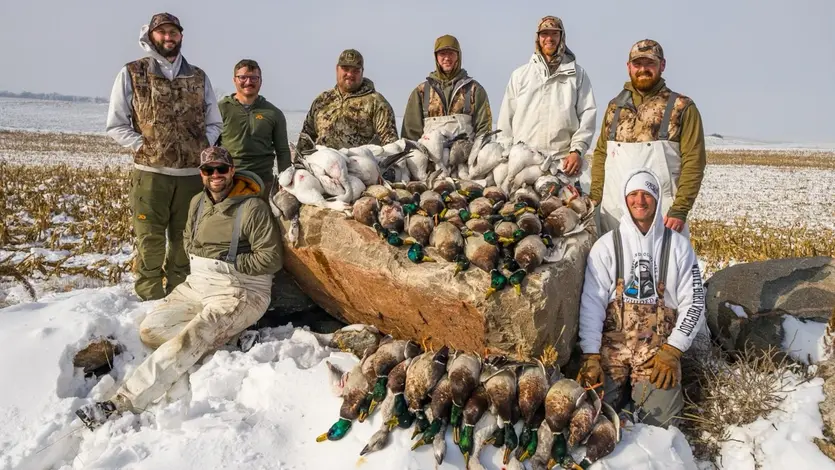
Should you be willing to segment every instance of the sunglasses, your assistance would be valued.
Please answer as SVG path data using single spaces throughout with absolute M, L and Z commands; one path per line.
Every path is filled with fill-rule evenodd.
M 241 82 L 249 81 L 255 83 L 259 82 L 262 78 L 260 76 L 248 75 L 237 75 L 236 78 Z
M 201 172 L 204 176 L 212 176 L 216 172 L 219 174 L 224 175 L 228 173 L 231 167 L 227 165 L 221 165 L 219 166 L 208 166 L 200 168 Z

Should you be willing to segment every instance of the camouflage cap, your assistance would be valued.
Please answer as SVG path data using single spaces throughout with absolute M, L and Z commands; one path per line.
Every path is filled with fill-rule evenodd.
M 557 17 L 553 16 L 545 16 L 539 20 L 537 29 L 537 33 L 544 31 L 563 31 L 563 24 L 561 19 Z
M 212 146 L 202 150 L 200 157 L 200 166 L 211 164 L 220 164 L 234 167 L 232 158 L 228 151 L 224 148 L 219 146 Z
M 175 26 L 182 32 L 183 29 L 178 18 L 170 13 L 165 12 L 163 13 L 159 13 L 154 15 L 149 23 L 149 31 L 153 31 L 158 27 L 167 24 L 171 24 Z
M 347 66 L 352 67 L 363 68 L 364 62 L 363 57 L 360 52 L 354 49 L 346 49 L 339 55 L 337 66 Z
M 629 61 L 644 57 L 653 59 L 659 61 L 659 62 L 664 60 L 664 54 L 661 45 L 656 41 L 649 39 L 645 39 L 635 43 L 632 47 L 629 54 Z

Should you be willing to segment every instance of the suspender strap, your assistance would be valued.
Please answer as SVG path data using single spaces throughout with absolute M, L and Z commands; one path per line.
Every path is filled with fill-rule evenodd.
M 621 235 L 619 231 L 619 225 L 613 229 L 614 247 L 615 251 L 616 267 L 616 280 L 624 279 L 623 252 L 622 239 Z
M 672 230 L 665 227 L 662 241 L 661 254 L 661 261 L 659 271 L 659 281 L 663 280 L 665 287 L 667 283 L 669 259 L 671 246 Z
M 618 121 L 621 110 L 621 108 L 617 107 L 614 112 L 614 115 L 609 127 L 608 138 L 609 141 L 614 141 L 616 137 Z
M 464 100 L 463 114 L 470 115 L 472 111 L 472 106 L 471 102 L 472 96 L 472 91 L 474 87 L 471 82 L 470 84 L 465 85 L 466 89 L 465 93 Z
M 241 230 L 242 220 L 242 212 L 240 203 L 235 209 L 235 217 L 232 234 L 230 242 L 230 247 L 226 259 L 227 263 L 235 264 Z
M 198 205 L 194 220 L 192 222 L 192 239 L 196 238 L 198 223 L 202 214 L 204 207 L 205 196 L 201 196 Z
M 675 92 L 671 92 L 665 110 L 659 129 L 658 140 L 669 140 L 669 125 L 672 112 L 677 98 L 678 98 L 679 94 Z
M 616 136 L 620 113 L 622 108 L 626 106 L 630 106 L 632 102 L 631 91 L 624 89 L 615 99 L 614 101 L 616 105 L 613 118 L 609 126 L 608 133 L 608 140 L 611 141 L 615 140 Z
M 424 118 L 428 117 L 429 113 L 430 100 L 431 96 L 430 96 L 432 88 L 430 83 L 428 80 L 424 82 L 423 95 L 423 114 Z

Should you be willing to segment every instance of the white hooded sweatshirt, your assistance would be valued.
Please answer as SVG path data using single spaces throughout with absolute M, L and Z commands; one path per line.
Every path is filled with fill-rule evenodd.
M 124 147 L 128 147 L 135 152 L 143 145 L 143 139 L 141 133 L 137 132 L 133 125 L 131 117 L 131 105 L 133 92 L 130 78 L 126 67 L 122 67 L 115 80 L 111 93 L 106 125 L 106 133 L 120 145 Z M 204 102 L 206 129 L 206 135 L 210 146 L 214 144 L 222 131 L 222 118 L 217 104 L 217 100 L 208 75 L 205 75 L 205 93 Z M 178 54 L 174 62 L 170 62 L 159 54 L 154 48 L 148 36 L 148 25 L 144 25 L 140 30 L 139 44 L 145 52 L 157 62 L 162 72 L 169 80 L 173 80 L 180 69 L 182 62 L 182 54 Z M 195 168 L 178 169 L 174 168 L 159 168 L 140 165 L 134 165 L 141 170 L 177 176 L 194 175 L 199 174 L 199 169 Z
M 682 351 L 689 349 L 695 336 L 705 323 L 705 291 L 695 253 L 688 239 L 674 230 L 670 242 L 670 251 L 664 296 L 665 305 L 677 312 L 676 324 L 666 343 Z M 661 262 L 664 227 L 662 213 L 657 208 L 652 226 L 645 236 L 636 226 L 627 208 L 624 194 L 622 201 L 624 213 L 620 220 L 619 230 L 623 241 L 624 303 L 656 303 L 656 283 L 665 274 L 658 272 Z M 588 257 L 579 315 L 579 327 L 580 347 L 584 353 L 600 353 L 603 328 L 607 307 L 615 298 L 617 277 L 613 232 L 608 232 L 594 244 Z M 624 193 L 633 176 L 643 173 L 658 187 L 658 178 L 651 170 L 639 169 L 631 173 L 624 183 Z M 657 205 L 660 209 L 663 195 L 659 195 Z

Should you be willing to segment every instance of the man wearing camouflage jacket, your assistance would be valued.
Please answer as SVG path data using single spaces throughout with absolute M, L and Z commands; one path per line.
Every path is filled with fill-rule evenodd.
M 143 300 L 161 299 L 183 281 L 188 273 L 189 264 L 183 248 L 183 237 L 189 201 L 200 189 L 199 156 L 202 149 L 215 142 L 221 131 L 222 121 L 210 80 L 203 70 L 187 62 L 180 52 L 182 41 L 182 28 L 178 19 L 167 12 L 153 15 L 149 25 L 141 27 L 139 43 L 148 56 L 129 63 L 120 70 L 112 89 L 106 126 L 107 134 L 119 144 L 134 151 L 134 168 L 131 179 L 130 199 L 136 240 L 137 257 L 134 265 L 136 294 Z
M 257 175 L 247 171 L 236 172 L 231 155 L 221 147 L 209 147 L 202 152 L 199 160 L 204 190 L 192 198 L 189 208 L 184 242 L 191 269 L 186 281 L 179 285 L 143 319 L 140 325 L 140 340 L 155 351 L 127 377 L 124 383 L 110 400 L 86 405 L 75 412 L 91 430 L 102 424 L 110 415 L 127 411 L 141 412 L 163 395 L 202 357 L 228 342 L 261 318 L 270 303 L 270 291 L 273 275 L 282 268 L 282 250 L 279 231 L 267 203 L 260 196 L 265 187 Z
M 317 145 L 338 149 L 370 144 L 386 145 L 398 140 L 394 113 L 390 104 L 375 88 L 373 82 L 363 76 L 364 60 L 361 54 L 353 49 L 347 49 L 340 54 L 336 68 L 337 82 L 335 87 L 322 93 L 314 100 L 304 122 L 296 149 L 301 152 L 312 150 Z

